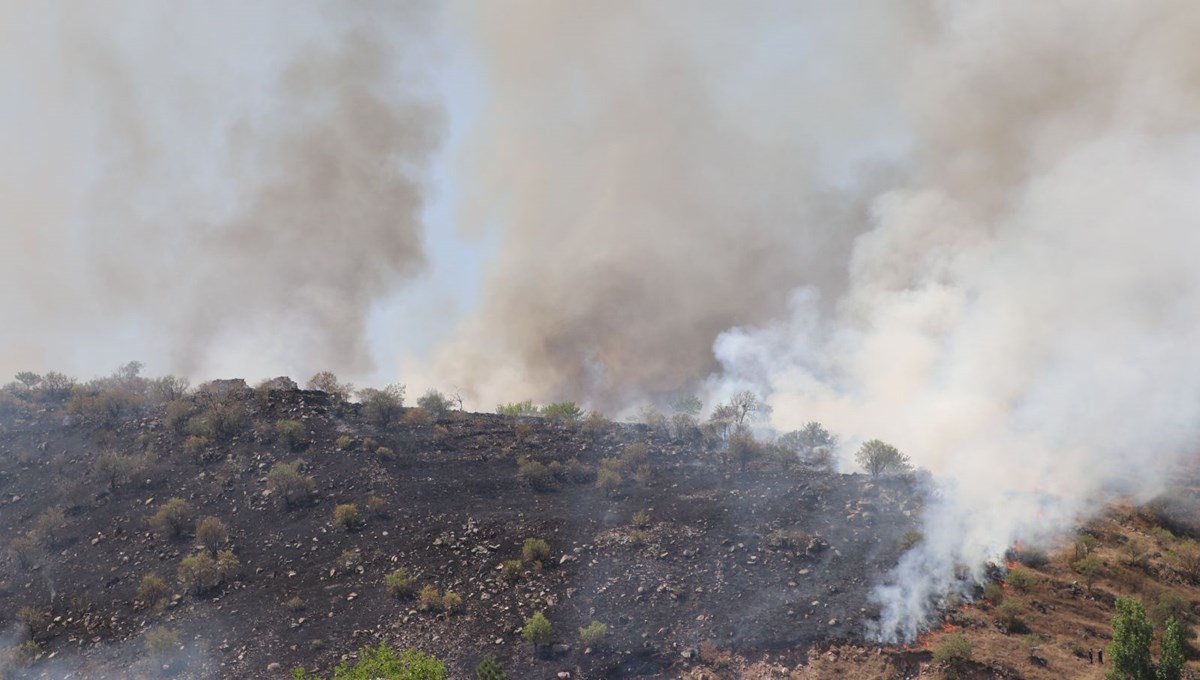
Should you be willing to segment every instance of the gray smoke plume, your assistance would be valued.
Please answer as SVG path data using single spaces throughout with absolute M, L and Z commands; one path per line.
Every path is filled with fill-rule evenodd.
M 939 596 L 956 589 L 955 566 L 979 570 L 1016 541 L 1050 541 L 1114 493 L 1153 494 L 1174 462 L 1196 452 L 1200 434 L 1200 314 L 1200 273 L 1193 261 L 1200 243 L 1200 200 L 1193 186 L 1200 173 L 1199 55 L 1187 37 L 1200 28 L 1200 7 L 1187 2 L 941 3 L 932 30 L 909 54 L 901 81 L 911 163 L 904 181 L 872 198 L 870 229 L 856 239 L 848 263 L 849 287 L 832 297 L 818 286 L 796 292 L 788 319 L 726 332 L 714 346 L 727 372 L 721 377 L 769 390 L 778 426 L 788 427 L 814 418 L 858 441 L 878 436 L 897 445 L 942 482 L 939 497 L 926 512 L 924 543 L 908 554 L 875 594 L 883 615 L 871 632 L 882 641 L 910 640 L 926 623 Z
M 427 3 L 353 2 L 167 3 L 92 2 L 82 6 L 13 2 L 0 5 L 5 66 L 1 67 L 0 133 L 9 152 L 0 161 L 0 249 L 11 256 L 0 274 L 0 308 L 5 309 L 0 369 L 55 368 L 77 345 L 118 345 L 171 370 L 206 376 L 220 371 L 303 372 L 318 366 L 356 372 L 369 368 L 364 336 L 371 304 L 421 269 L 424 262 L 421 223 L 427 167 L 443 123 L 426 73 L 433 8 Z M 154 337 L 154 347 L 137 347 L 136 338 Z
M 817 3 L 565 3 L 536 0 L 460 8 L 457 25 L 475 45 L 488 89 L 478 125 L 464 146 L 467 204 L 461 207 L 464 225 L 480 228 L 493 221 L 503 230 L 499 253 L 490 264 L 478 310 L 465 320 L 456 341 L 439 357 L 438 382 L 470 387 L 480 403 L 525 398 L 580 398 L 607 405 L 687 387 L 717 367 L 710 346 L 719 333 L 736 324 L 764 322 L 783 312 L 791 288 L 809 281 L 836 289 L 844 279 L 850 243 L 868 223 L 857 170 L 865 149 L 889 145 L 887 92 L 894 79 L 891 35 L 874 52 L 860 52 L 847 38 L 915 30 L 914 18 L 879 3 L 874 14 Z M 827 82 L 829 61 L 855 64 L 855 78 Z M 875 183 L 887 176 L 885 157 L 869 173 Z M 839 181 L 836 172 L 857 177 L 851 187 Z

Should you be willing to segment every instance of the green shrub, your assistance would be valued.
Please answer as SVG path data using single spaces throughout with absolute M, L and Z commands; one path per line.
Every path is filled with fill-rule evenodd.
M 392 595 L 396 597 L 401 597 L 411 595 L 415 588 L 415 579 L 411 576 L 406 568 L 400 567 L 385 576 L 385 583 L 387 591 Z
M 1035 587 L 1037 583 L 1037 578 L 1028 568 L 1020 567 L 1016 567 L 1009 571 L 1005 580 L 1006 584 L 1015 590 L 1022 593 L 1027 593 Z
M 93 467 L 93 472 L 107 483 L 110 491 L 116 491 L 119 486 L 128 482 L 138 467 L 137 461 L 133 456 L 123 455 L 112 452 L 106 452 L 99 457 Z
M 164 538 L 171 539 L 182 536 L 193 526 L 194 518 L 194 512 L 191 506 L 183 499 L 176 497 L 170 499 L 150 518 L 149 522 L 154 531 Z
M 476 667 L 476 672 L 477 680 L 508 680 L 508 676 L 505 673 L 501 665 L 494 656 L 489 654 Z
M 544 492 L 555 490 L 554 477 L 548 467 L 536 461 L 529 459 L 522 459 L 518 464 L 518 473 L 521 479 L 535 491 Z
M 1094 583 L 1102 576 L 1104 568 L 1102 563 L 1094 554 L 1072 563 L 1072 569 L 1083 578 L 1090 593 L 1090 591 Z
M 989 583 L 984 586 L 983 596 L 985 600 L 993 605 L 999 605 L 1004 599 L 1004 592 L 1002 587 L 996 583 Z
M 233 552 L 232 550 L 222 550 L 217 552 L 216 563 L 219 578 L 221 582 L 229 581 L 239 573 L 241 565 L 240 561 Z
M 527 563 L 535 563 L 540 564 L 545 561 L 550 557 L 550 546 L 545 540 L 538 538 L 529 538 L 524 541 L 522 548 L 522 558 Z
M 175 630 L 163 627 L 155 627 L 146 632 L 144 643 L 146 653 L 153 658 L 160 659 L 171 655 L 180 649 L 180 634 Z
M 401 654 L 396 654 L 386 643 L 382 642 L 376 648 L 366 647 L 358 651 L 358 661 L 345 660 L 334 669 L 332 680 L 445 680 L 445 669 L 442 661 L 414 650 L 409 650 Z M 292 680 L 320 680 L 319 676 L 308 674 L 302 666 L 292 670 Z
M 425 409 L 420 407 L 407 409 L 401 421 L 406 425 L 411 426 L 426 426 L 436 424 L 436 419 L 434 415 Z
M 972 647 L 970 642 L 962 633 L 955 633 L 945 638 L 934 650 L 933 657 L 934 663 L 943 663 L 955 667 L 959 667 L 970 662 L 972 658 Z
M 304 424 L 296 420 L 281 420 L 276 423 L 275 428 L 277 434 L 282 442 L 292 450 L 297 449 L 304 439 L 306 432 Z
M 579 422 L 583 414 L 579 406 L 574 402 L 559 402 L 546 405 L 541 410 L 541 415 L 551 422 L 568 425 L 573 425 Z
M 522 634 L 525 640 L 535 645 L 541 645 L 549 642 L 552 638 L 552 627 L 550 623 L 543 613 L 537 612 L 526 621 L 522 629 Z
M 267 476 L 269 488 L 278 501 L 283 507 L 288 508 L 304 503 L 310 498 L 315 491 L 315 483 L 313 479 L 300 474 L 295 463 L 277 463 L 270 471 Z
M 429 413 L 435 419 L 439 419 L 444 416 L 452 407 L 452 401 L 437 389 L 431 389 L 426 391 L 424 395 L 418 399 L 417 405 Z
M 508 560 L 502 563 L 501 572 L 501 577 L 505 580 L 511 582 L 518 579 L 523 569 L 523 563 L 519 560 Z
M 218 549 L 228 541 L 229 537 L 228 528 L 223 521 L 216 517 L 209 516 L 202 519 L 197 523 L 195 532 L 197 543 L 210 553 L 216 553 Z
M 614 458 L 606 458 L 601 460 L 600 468 L 598 470 L 595 483 L 597 488 L 605 492 L 609 497 L 623 485 L 624 480 L 620 471 L 621 464 L 619 460 Z
M 527 416 L 535 416 L 539 414 L 539 410 L 530 399 L 523 402 L 512 402 L 508 404 L 501 404 L 496 407 L 496 414 L 501 415 L 514 417 Z
M 995 618 L 997 622 L 1004 631 L 1008 633 L 1019 633 L 1025 631 L 1026 627 L 1022 619 L 1024 612 L 1024 608 L 1017 602 L 1013 600 L 1006 600 L 997 606 L 995 610 Z
M 358 508 L 355 504 L 339 504 L 335 506 L 333 513 L 333 522 L 334 526 L 346 531 L 352 531 L 359 527 L 362 521 Z
M 595 647 L 602 642 L 607 633 L 607 627 L 604 623 L 593 620 L 586 626 L 579 629 L 580 638 L 583 644 L 587 647 Z

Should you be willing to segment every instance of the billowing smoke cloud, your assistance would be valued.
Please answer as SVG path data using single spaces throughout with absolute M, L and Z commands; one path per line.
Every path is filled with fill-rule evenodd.
M 909 553 L 876 593 L 883 615 L 873 632 L 884 641 L 910 639 L 926 621 L 938 596 L 955 587 L 955 564 L 978 568 L 1014 542 L 1046 540 L 1114 491 L 1152 493 L 1172 462 L 1196 450 L 1200 431 L 1200 271 L 1193 260 L 1200 243 L 1200 199 L 1193 186 L 1200 173 L 1200 57 L 1186 38 L 1200 28 L 1200 8 L 1187 2 L 940 4 L 935 31 L 909 54 L 901 84 L 912 155 L 906 178 L 871 201 L 870 230 L 856 239 L 848 263 L 849 287 L 832 299 L 818 286 L 794 293 L 789 319 L 725 333 L 716 345 L 730 378 L 769 390 L 780 427 L 815 419 L 857 439 L 877 437 L 893 442 L 943 481 L 940 496 L 928 510 L 925 543 Z
M 360 2 L 168 3 L 92 2 L 82 6 L 13 2 L 0 3 L 4 65 L 0 67 L 0 137 L 7 152 L 0 162 L 0 250 L 10 255 L 0 273 L 0 308 L 4 309 L 0 369 L 73 369 L 72 348 L 102 345 L 187 374 L 305 372 L 324 366 L 356 373 L 369 368 L 364 336 L 371 304 L 421 269 L 424 261 L 421 223 L 427 167 L 440 135 L 442 117 L 426 75 L 432 10 L 424 3 Z M 138 338 L 153 338 L 153 347 L 140 346 Z
M 782 311 L 792 287 L 812 281 L 836 290 L 844 280 L 850 242 L 867 224 L 858 164 L 893 144 L 890 97 L 897 33 L 916 32 L 919 18 L 878 3 L 872 13 L 815 3 L 648 3 L 570 3 L 532 0 L 461 8 L 458 25 L 477 49 L 487 90 L 477 126 L 465 145 L 463 175 L 470 201 L 462 210 L 464 224 L 481 228 L 494 221 L 503 231 L 499 253 L 490 265 L 480 304 L 439 364 L 443 384 L 471 385 L 480 403 L 523 398 L 587 398 L 610 406 L 628 399 L 687 387 L 716 367 L 710 346 L 719 333 L 738 323 L 765 322 Z M 847 40 L 854 35 L 879 44 L 869 52 Z M 881 182 L 887 165 L 877 161 L 869 174 Z M 840 64 L 843 74 L 829 73 L 830 63 Z

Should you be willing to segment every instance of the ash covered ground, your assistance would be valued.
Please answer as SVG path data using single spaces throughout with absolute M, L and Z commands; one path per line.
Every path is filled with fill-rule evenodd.
M 33 637 L 22 663 L 9 662 L 13 677 L 286 677 L 294 665 L 328 673 L 339 659 L 383 640 L 397 648 L 416 648 L 446 660 L 452 677 L 474 677 L 473 668 L 485 654 L 495 654 L 513 678 L 680 677 L 700 664 L 701 650 L 726 650 L 795 667 L 819 644 L 860 642 L 872 610 L 869 591 L 899 558 L 902 536 L 916 526 L 920 500 L 904 479 L 870 479 L 760 458 L 735 466 L 701 438 L 685 442 L 645 425 L 615 425 L 602 432 L 529 418 L 450 412 L 433 421 L 412 417 L 409 409 L 388 427 L 370 424 L 356 404 L 338 404 L 322 391 L 243 389 L 235 383 L 219 400 L 245 416 L 226 440 L 199 446 L 174 427 L 164 405 L 95 417 L 68 414 L 65 404 L 49 400 L 0 412 L 0 530 L 5 546 L 0 612 L 11 646 Z M 227 524 L 240 567 L 224 584 L 205 594 L 189 593 L 175 578 L 181 560 L 196 550 L 189 535 L 169 540 L 151 529 L 149 518 L 172 496 L 186 500 L 196 517 L 215 516 Z M 384 576 L 399 567 L 408 569 L 417 584 L 460 594 L 464 606 L 457 612 L 421 611 L 416 598 L 389 595 Z M 287 509 L 269 487 L 268 474 L 276 463 L 293 461 L 316 483 L 313 498 Z M 648 445 L 647 465 L 614 490 L 597 489 L 593 474 L 603 458 L 618 458 L 637 441 Z M 552 551 L 541 567 L 527 563 L 506 578 L 501 563 L 521 558 L 522 543 L 529 537 L 546 539 Z M 535 650 L 519 634 L 527 617 L 541 610 L 553 625 L 553 643 Z M 350 502 L 365 510 L 371 496 L 382 499 L 357 530 L 339 529 L 332 520 L 334 505 Z M 562 476 L 536 491 L 518 471 L 521 459 L 538 461 Z M 141 578 L 155 572 L 168 584 L 164 607 L 138 601 Z M 179 643 L 158 657 L 147 652 L 147 633 L 158 628 L 179 632 Z M 137 461 L 136 470 L 113 484 L 100 459 L 115 454 Z M 593 649 L 582 645 L 577 630 L 595 619 L 609 626 L 605 640 Z M 303 423 L 303 434 L 293 446 L 276 429 L 282 419 Z M 29 536 L 53 507 L 64 513 L 49 535 Z M 24 606 L 44 614 L 33 627 L 17 621 Z M 191 396 L 198 411 L 217 403 Z

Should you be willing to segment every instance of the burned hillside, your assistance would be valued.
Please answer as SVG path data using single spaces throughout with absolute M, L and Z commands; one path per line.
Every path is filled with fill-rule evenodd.
M 906 480 L 835 474 L 813 466 L 756 456 L 732 462 L 702 437 L 675 437 L 666 427 L 402 408 L 384 412 L 280 379 L 253 389 L 229 380 L 131 405 L 111 393 L 49 390 L 0 405 L 0 524 L 5 550 L 0 605 L 9 646 L 7 671 L 17 677 L 130 677 L 257 677 L 285 677 L 297 665 L 327 673 L 345 656 L 382 641 L 398 649 L 414 648 L 446 660 L 451 677 L 470 677 L 483 656 L 493 654 L 514 678 L 674 677 L 728 652 L 797 666 L 815 644 L 858 641 L 870 616 L 869 590 L 897 559 L 917 520 L 919 500 Z M 526 620 L 543 611 L 553 631 L 536 646 L 521 637 Z M 607 630 L 583 643 L 579 628 L 601 622 Z

